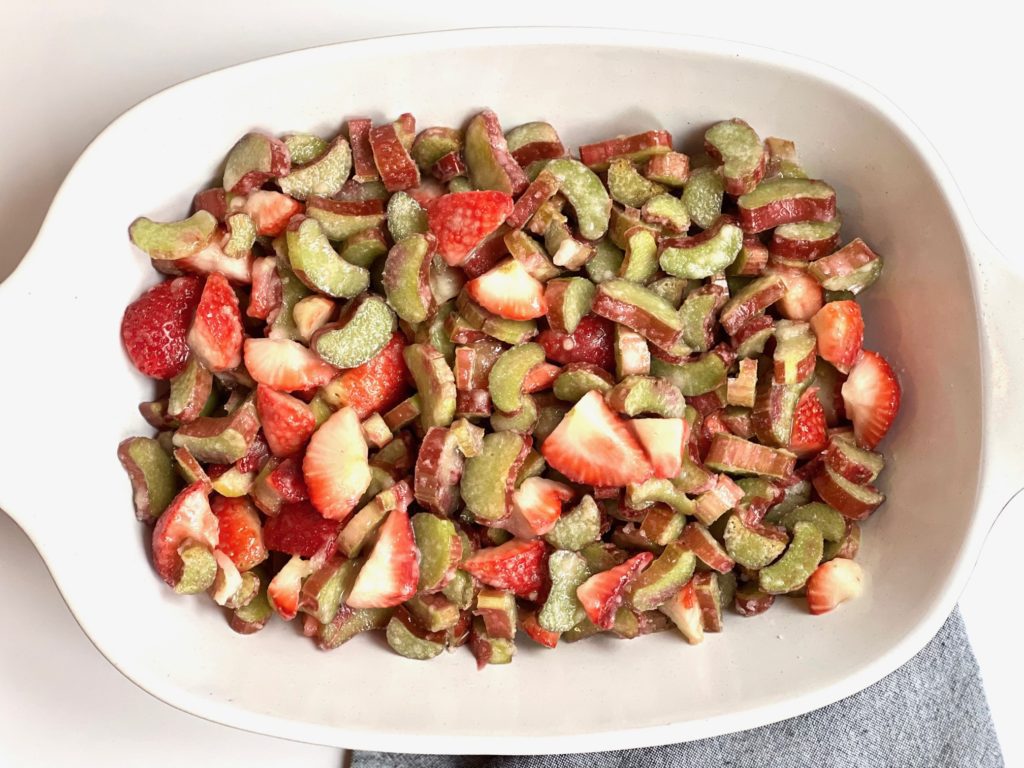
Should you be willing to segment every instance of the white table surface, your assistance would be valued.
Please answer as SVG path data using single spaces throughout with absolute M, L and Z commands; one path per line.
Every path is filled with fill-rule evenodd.
M 4 3 L 0 40 L 0 100 L 5 112 L 0 129 L 0 232 L 0 279 L 5 277 L 29 247 L 55 190 L 82 148 L 110 120 L 145 96 L 187 77 L 264 55 L 334 41 L 401 32 L 514 23 L 569 24 L 612 20 L 630 26 L 629 5 L 610 15 L 594 12 L 592 3 L 564 2 L 475 3 L 473 13 L 436 3 L 360 3 L 314 0 L 291 4 L 243 0 L 180 0 L 158 4 L 116 0 L 51 0 L 45 3 Z M 1020 74 L 1024 69 L 1018 22 L 1008 17 L 1007 4 L 981 0 L 949 12 L 933 7 L 925 15 L 896 3 L 803 4 L 778 0 L 766 5 L 660 2 L 652 0 L 633 16 L 635 26 L 722 37 L 784 49 L 832 64 L 871 83 L 902 107 L 933 141 L 953 171 L 981 227 L 1003 251 L 1019 261 L 1019 185 L 1024 176 L 1024 153 L 1020 149 Z M 5 631 L 0 634 L 0 766 L 151 765 L 340 766 L 340 751 L 287 742 L 214 725 L 174 710 L 137 689 L 104 661 L 76 626 L 28 541 L 6 516 L 0 515 L 0 580 L 5 592 Z M 994 529 L 961 604 L 981 669 L 1008 766 L 1024 766 L 1024 729 L 1019 728 L 1019 693 L 1024 687 L 1014 596 L 1020 568 L 1011 566 L 1024 540 L 1024 501 L 1006 510 Z

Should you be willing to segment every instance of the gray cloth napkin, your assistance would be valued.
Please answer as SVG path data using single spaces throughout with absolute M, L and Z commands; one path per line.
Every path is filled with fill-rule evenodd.
M 802 716 L 752 730 L 714 738 L 659 747 L 590 754 L 543 756 L 455 756 L 411 755 L 377 752 L 354 752 L 352 768 L 648 768 L 684 766 L 688 768 L 849 768 L 1003 768 L 1004 764 L 974 658 L 959 611 L 955 610 L 933 640 L 913 659 L 887 677 L 856 695 Z

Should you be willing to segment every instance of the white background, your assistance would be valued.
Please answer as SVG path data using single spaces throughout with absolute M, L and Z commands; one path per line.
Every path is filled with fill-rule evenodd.
M 902 107 L 932 140 L 948 163 L 982 229 L 1019 266 L 1020 186 L 1024 176 L 1024 138 L 1020 130 L 1022 55 L 1019 19 L 1009 18 L 1008 3 L 974 2 L 949 11 L 894 3 L 694 3 L 649 1 L 641 5 L 611 4 L 601 13 L 595 3 L 473 3 L 470 10 L 431 3 L 313 1 L 294 3 L 227 0 L 182 0 L 161 4 L 111 0 L 51 0 L 41 3 L 0 0 L 0 104 L 4 112 L 0 135 L 0 279 L 7 275 L 30 245 L 55 190 L 84 145 L 121 111 L 157 90 L 191 76 L 268 54 L 342 40 L 392 33 L 486 25 L 608 23 L 727 38 L 786 50 L 832 64 L 871 83 Z M 68 613 L 29 542 L 6 516 L 0 515 L 0 583 L 4 591 L 4 631 L 0 633 L 0 765 L 216 766 L 341 765 L 341 752 L 248 734 L 200 721 L 154 700 L 121 677 L 91 646 Z M 1019 558 L 1024 537 L 1024 502 L 1017 502 L 998 521 L 961 603 L 1009 766 L 1024 766 L 1024 734 L 1019 726 L 1019 697 L 1024 681 L 1020 650 Z M 27 403 L 31 406 L 31 368 L 2 360 L 0 371 L 25 377 Z M 82 233 L 83 251 L 65 257 L 96 259 L 100 281 L 104 254 L 88 252 L 88 233 Z M 76 405 L 70 400 L 68 452 L 73 451 Z M 942 343 L 928 336 L 928 318 L 921 318 L 921 343 Z M 38 458 L 56 464 L 74 457 L 66 455 Z

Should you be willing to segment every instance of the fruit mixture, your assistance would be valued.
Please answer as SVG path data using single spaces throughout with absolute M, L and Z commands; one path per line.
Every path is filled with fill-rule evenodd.
M 198 192 L 189 218 L 164 224 L 140 217 L 130 227 L 130 239 L 165 277 L 126 308 L 121 329 L 124 348 L 138 371 L 167 385 L 139 409 L 158 435 L 126 439 L 117 452 L 131 479 L 137 518 L 152 527 L 153 565 L 176 593 L 211 595 L 237 633 L 254 633 L 272 619 L 295 620 L 322 649 L 335 648 L 363 631 L 382 630 L 398 655 L 424 660 L 467 643 L 480 666 L 510 662 L 518 631 L 546 648 L 603 633 L 624 639 L 675 628 L 691 644 L 721 630 L 725 613 L 756 616 L 784 595 L 800 599 L 817 615 L 861 593 L 860 525 L 885 499 L 874 483 L 884 465 L 876 447 L 892 425 L 901 399 L 896 374 L 881 354 L 862 348 L 864 322 L 856 296 L 878 279 L 883 261 L 860 237 L 842 244 L 835 190 L 803 169 L 791 141 L 761 137 L 739 118 L 709 126 L 700 156 L 678 152 L 662 129 L 581 146 L 573 157 L 551 124 L 536 121 L 506 131 L 487 109 L 459 129 L 433 126 L 418 132 L 412 114 L 383 125 L 352 117 L 338 136 L 246 134 L 227 154 L 221 186 Z

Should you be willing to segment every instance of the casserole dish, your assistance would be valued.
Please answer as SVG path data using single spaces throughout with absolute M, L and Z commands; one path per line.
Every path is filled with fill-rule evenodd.
M 617 749 L 713 736 L 797 715 L 860 690 L 902 664 L 929 640 L 952 608 L 996 514 L 1020 487 L 1024 405 L 1013 390 L 1023 382 L 1024 322 L 1015 307 L 1024 283 L 980 234 L 939 157 L 904 115 L 863 84 L 820 65 L 769 51 L 704 39 L 612 30 L 496 29 L 425 34 L 347 43 L 277 56 L 197 78 L 150 98 L 115 121 L 85 151 L 60 190 L 29 256 L 0 290 L 0 436 L 0 502 L 34 541 L 79 623 L 104 655 L 138 685 L 174 706 L 221 723 L 294 739 L 354 748 L 436 753 L 544 753 Z M 860 234 L 886 259 L 884 279 L 862 299 L 870 331 L 865 344 L 896 364 L 905 390 L 901 417 L 883 448 L 889 461 L 883 487 L 890 500 L 864 528 L 861 562 L 869 580 L 861 598 L 826 617 L 814 618 L 795 600 L 751 621 L 730 615 L 726 631 L 692 648 L 671 632 L 628 643 L 602 638 L 550 652 L 524 644 L 513 665 L 479 672 L 464 652 L 421 665 L 386 651 L 382 637 L 364 636 L 329 654 L 297 641 L 298 626 L 277 621 L 256 637 L 235 636 L 209 601 L 179 599 L 151 572 L 146 530 L 133 519 L 129 486 L 114 452 L 121 438 L 150 431 L 133 406 L 152 394 L 121 351 L 118 331 L 123 307 L 158 276 L 125 237 L 127 224 L 138 214 L 171 220 L 186 211 L 193 191 L 215 176 L 224 149 L 247 130 L 336 132 L 345 115 L 367 114 L 379 121 L 410 110 L 425 124 L 459 124 L 485 105 L 495 109 L 507 127 L 536 118 L 556 124 L 568 146 L 664 126 L 682 151 L 696 151 L 707 124 L 740 115 L 763 134 L 795 139 L 805 166 L 837 187 L 846 239 Z

